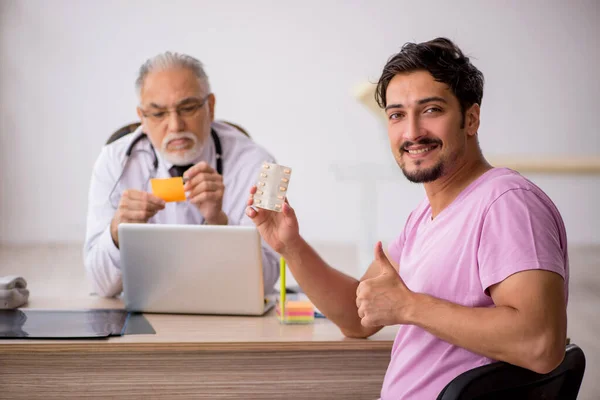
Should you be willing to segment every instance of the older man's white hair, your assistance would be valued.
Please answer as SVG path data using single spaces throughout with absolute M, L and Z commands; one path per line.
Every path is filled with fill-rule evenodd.
M 135 82 L 136 90 L 139 97 L 146 77 L 152 72 L 164 70 L 171 68 L 186 68 L 190 70 L 196 75 L 201 85 L 204 85 L 205 89 L 210 93 L 210 86 L 208 81 L 208 77 L 201 62 L 197 59 L 188 55 L 175 52 L 168 52 L 159 54 L 149 59 L 140 67 L 138 77 Z

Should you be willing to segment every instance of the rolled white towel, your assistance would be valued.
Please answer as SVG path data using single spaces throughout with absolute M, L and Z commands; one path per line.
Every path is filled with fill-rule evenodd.
M 0 309 L 11 309 L 19 307 L 27 303 L 29 295 L 29 291 L 26 287 L 27 283 L 23 277 L 15 276 L 7 276 L 3 277 L 0 277 Z

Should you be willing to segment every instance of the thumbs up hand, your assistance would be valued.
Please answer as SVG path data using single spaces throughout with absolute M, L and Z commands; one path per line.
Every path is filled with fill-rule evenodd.
M 398 272 L 392 265 L 383 251 L 381 242 L 378 242 L 375 247 L 375 261 L 380 267 L 380 275 L 374 278 L 364 280 L 359 285 L 357 289 L 357 298 L 356 302 L 358 309 L 358 314 L 361 319 L 361 324 L 366 327 L 384 326 L 402 324 L 407 320 L 405 316 L 413 299 L 414 293 L 410 291 L 401 278 Z

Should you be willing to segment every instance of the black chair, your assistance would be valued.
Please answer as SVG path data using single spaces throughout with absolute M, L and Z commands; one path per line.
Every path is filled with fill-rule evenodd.
M 142 124 L 139 122 L 135 122 L 122 127 L 112 134 L 109 138 L 106 143 L 107 145 L 127 135 L 128 134 L 132 133 Z
M 438 396 L 436 400 L 498 400 L 502 399 L 517 400 L 567 400 L 576 399 L 578 394 L 585 370 L 585 357 L 583 352 L 576 344 L 569 344 L 566 348 L 566 353 L 563 362 L 553 371 L 547 374 L 539 374 L 526 369 L 502 362 L 493 363 L 464 372 L 449 383 Z
M 107 141 L 106 144 L 109 144 L 135 131 L 141 124 L 140 122 L 135 122 L 122 127 L 112 134 Z M 238 125 L 227 121 L 221 121 L 237 129 L 246 136 L 250 138 L 250 136 L 245 129 Z

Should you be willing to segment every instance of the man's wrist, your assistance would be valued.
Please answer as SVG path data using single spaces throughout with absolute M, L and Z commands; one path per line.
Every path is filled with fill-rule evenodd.
M 215 217 L 210 219 L 205 219 L 204 224 L 209 225 L 228 225 L 228 218 L 226 214 L 222 211 Z
M 399 319 L 400 317 L 401 324 L 410 325 L 419 325 L 419 316 L 421 316 L 423 312 L 427 312 L 428 307 L 431 307 L 430 303 L 431 297 L 425 294 L 412 292 L 410 294 L 410 300 L 407 302 L 406 307 L 402 307 L 399 312 L 400 312 Z
M 284 248 L 280 253 L 282 257 L 283 257 L 289 262 L 296 259 L 301 258 L 302 254 L 306 253 L 308 244 L 306 242 L 299 234 L 295 239 L 287 243 Z
M 119 248 L 118 233 L 118 224 L 115 218 L 113 218 L 110 225 L 109 229 L 111 237 L 112 240 L 117 249 Z

